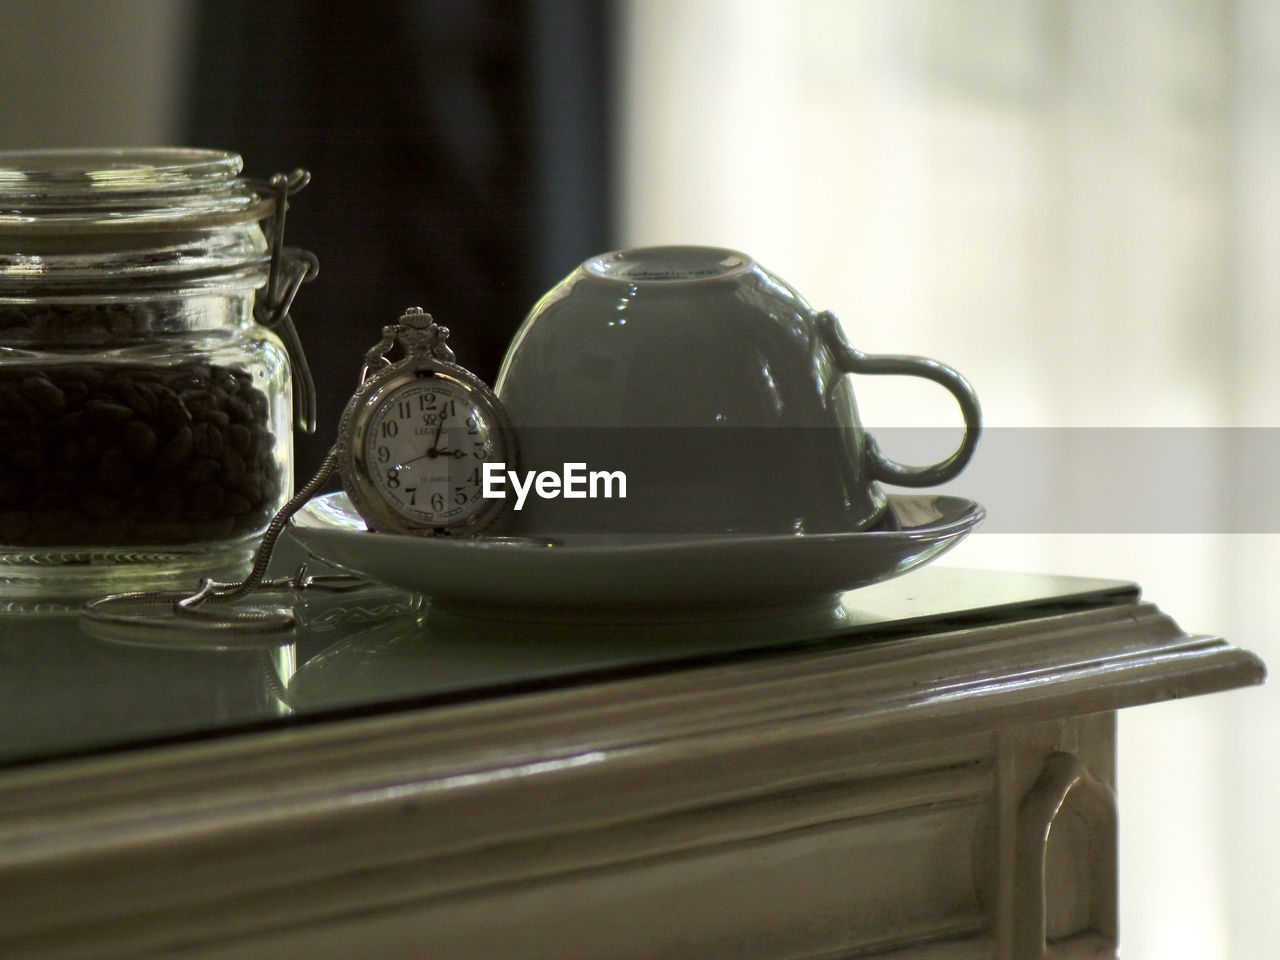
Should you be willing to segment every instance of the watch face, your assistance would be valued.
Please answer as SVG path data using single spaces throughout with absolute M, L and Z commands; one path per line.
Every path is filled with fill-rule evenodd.
M 505 462 L 509 454 L 507 436 L 498 412 L 472 387 L 445 374 L 421 373 L 394 382 L 375 399 L 356 441 L 367 482 L 400 522 L 391 524 L 420 530 L 441 528 L 476 529 L 500 508 L 502 502 L 483 498 L 483 467 L 486 462 Z

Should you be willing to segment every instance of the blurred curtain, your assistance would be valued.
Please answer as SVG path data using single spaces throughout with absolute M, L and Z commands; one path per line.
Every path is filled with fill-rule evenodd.
M 609 118 L 611 6 L 586 0 L 377 0 L 322 6 L 302 0 L 204 0 L 197 12 L 186 141 L 241 152 L 249 173 L 264 177 L 301 166 L 312 171 L 312 183 L 290 206 L 288 240 L 319 255 L 320 279 L 300 292 L 294 313 L 319 385 L 319 436 L 298 443 L 299 474 L 309 474 L 328 447 L 365 351 L 406 306 L 419 305 L 450 327 L 458 360 L 491 382 L 510 336 L 538 295 L 584 258 L 609 246 L 611 206 Z
M 1280 112 L 1280 11 L 1264 0 L 1214 3 L 1080 0 L 632 0 L 625 15 L 621 243 L 708 242 L 744 249 L 843 320 L 853 344 L 868 351 L 924 354 L 952 363 L 976 384 L 988 423 L 987 452 L 1013 427 L 1047 446 L 1042 472 L 1021 477 L 1051 522 L 1060 496 L 1077 505 L 1113 495 L 1117 480 L 1106 461 L 1084 461 L 1053 445 L 1080 430 L 1195 428 L 1197 436 L 1280 425 L 1280 324 Z M 1252 690 L 1124 712 L 1120 721 L 1122 935 L 1128 960 L 1270 956 L 1275 950 L 1269 919 L 1280 898 L 1280 840 L 1273 809 L 1280 792 L 1280 704 L 1268 690 Z M 1276 665 L 1280 651 L 1270 597 L 1280 573 L 1280 536 L 1249 532 L 1247 522 L 1194 535 L 1162 531 L 1051 533 L 1052 523 L 1012 533 L 974 535 L 944 563 L 1134 579 L 1189 630 L 1224 634 Z M 1228 458 L 1186 457 L 1144 493 L 1200 510 L 1200 495 L 1236 508 L 1275 502 L 1276 472 L 1242 475 Z M 869 427 L 950 425 L 957 416 L 940 390 L 862 377 L 856 388 Z M 981 444 L 977 462 L 950 490 L 982 499 L 971 485 L 985 468 Z M 985 504 L 998 528 L 999 501 Z

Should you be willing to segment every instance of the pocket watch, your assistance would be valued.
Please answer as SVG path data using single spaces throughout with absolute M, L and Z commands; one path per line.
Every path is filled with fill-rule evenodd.
M 335 441 L 318 471 L 272 518 L 256 551 L 250 572 L 239 583 L 204 579 L 196 591 L 149 590 L 110 594 L 86 603 L 82 611 L 86 618 L 107 625 L 172 629 L 176 623 L 198 630 L 268 632 L 292 629 L 296 619 L 290 611 L 233 606 L 260 591 L 352 590 L 369 584 L 356 574 L 310 575 L 305 562 L 292 577 L 265 578 L 274 547 L 290 518 L 319 491 L 337 468 L 348 497 L 371 531 L 460 537 L 477 534 L 499 517 L 506 507 L 506 497 L 484 497 L 484 465 L 503 464 L 505 470 L 516 470 L 516 437 L 500 400 L 479 378 L 458 364 L 446 343 L 449 331 L 417 307 L 405 311 L 398 323 L 383 327 L 381 340 L 365 355 L 360 384 L 345 408 Z M 499 537 L 494 542 L 550 545 L 552 541 Z M 404 358 L 394 362 L 386 355 L 399 344 Z
M 486 464 L 502 465 L 502 470 L 514 470 L 517 454 L 515 434 L 499 399 L 479 378 L 455 362 L 455 355 L 446 342 L 450 331 L 416 306 L 405 312 L 397 323 L 383 328 L 381 341 L 366 354 L 361 384 L 349 400 L 338 426 L 336 465 L 350 501 L 372 531 L 422 535 L 471 536 L 489 526 L 506 508 L 506 497 L 484 497 Z M 386 356 L 398 343 L 405 355 L 394 363 Z

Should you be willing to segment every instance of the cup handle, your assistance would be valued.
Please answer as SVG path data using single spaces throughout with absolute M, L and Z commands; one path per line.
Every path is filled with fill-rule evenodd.
M 947 458 L 933 465 L 920 467 L 902 465 L 886 457 L 870 434 L 865 437 L 865 450 L 871 478 L 898 486 L 919 487 L 938 485 L 955 477 L 966 467 L 974 454 L 981 430 L 981 412 L 976 394 L 966 379 L 951 367 L 931 359 L 913 356 L 864 354 L 849 344 L 835 315 L 825 310 L 815 318 L 820 335 L 832 354 L 837 368 L 846 374 L 895 375 L 919 376 L 939 384 L 947 389 L 959 404 L 965 425 L 965 435 L 959 447 Z

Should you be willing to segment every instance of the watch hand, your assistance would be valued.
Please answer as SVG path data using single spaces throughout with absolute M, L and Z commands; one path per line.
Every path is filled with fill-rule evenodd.
M 451 456 L 456 459 L 461 459 L 467 456 L 467 452 L 461 449 L 454 449 L 450 450 L 444 449 L 433 449 L 428 451 L 428 455 L 435 457 L 446 457 Z
M 468 455 L 465 450 L 457 449 L 449 450 L 432 448 L 428 453 L 422 456 L 429 456 L 433 458 L 444 457 L 452 457 L 456 459 L 461 459 Z M 405 461 L 406 464 L 414 461 Z M 415 459 L 422 459 L 422 457 L 414 458 Z
M 424 454 L 418 456 L 402 462 L 401 466 L 426 458 L 430 458 L 434 459 L 440 456 L 448 455 L 449 451 L 442 450 L 437 447 L 443 430 L 444 424 L 443 417 L 438 424 L 436 433 L 431 445 Z
M 436 432 L 431 445 L 425 455 L 433 458 L 440 455 L 441 451 L 437 448 L 441 437 L 444 426 L 444 417 L 442 414 L 439 419 Z
M 424 453 L 408 460 L 401 461 L 400 466 L 403 467 L 422 459 L 429 458 L 434 459 L 441 456 L 447 456 L 452 455 L 456 457 L 460 451 L 453 451 L 441 450 L 436 447 L 433 441 L 433 445 Z M 439 430 L 437 433 L 437 442 L 439 437 Z

